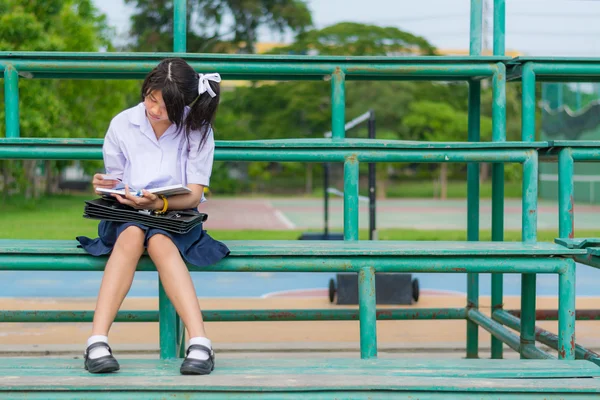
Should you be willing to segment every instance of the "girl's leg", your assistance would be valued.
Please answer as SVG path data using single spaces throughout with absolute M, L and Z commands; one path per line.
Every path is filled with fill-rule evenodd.
M 97 301 L 93 320 L 92 335 L 96 335 L 107 336 L 112 324 L 121 305 L 132 284 L 136 268 L 139 260 L 144 250 L 144 244 L 145 234 L 141 229 L 135 226 L 130 226 L 123 231 L 118 237 L 110 257 L 106 265 Z
M 120 366 L 116 359 L 112 356 L 108 341 L 108 333 L 119 309 L 132 284 L 137 264 L 144 250 L 144 244 L 145 234 L 139 227 L 132 226 L 125 229 L 118 237 L 110 257 L 106 265 L 98 297 L 93 321 L 92 336 L 88 339 L 84 365 L 87 370 L 92 373 L 106 373 L 119 370 Z
M 185 325 L 191 338 L 201 337 L 205 338 L 206 334 L 201 312 L 196 293 L 191 277 L 186 265 L 181 256 L 178 249 L 169 237 L 157 233 L 148 240 L 148 252 L 157 269 L 165 291 Z

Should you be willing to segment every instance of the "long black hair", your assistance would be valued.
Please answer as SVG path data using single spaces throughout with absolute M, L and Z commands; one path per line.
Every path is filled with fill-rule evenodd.
M 178 131 L 184 130 L 187 135 L 192 131 L 199 131 L 201 135 L 200 146 L 204 143 L 213 124 L 220 99 L 220 83 L 209 80 L 209 85 L 216 96 L 212 97 L 207 91 L 199 95 L 199 86 L 200 82 L 199 75 L 186 61 L 180 58 L 168 58 L 161 61 L 146 77 L 143 83 L 141 91 L 142 101 L 155 90 L 160 90 L 165 104 L 169 120 L 176 125 Z M 185 106 L 190 106 L 189 114 L 185 115 Z

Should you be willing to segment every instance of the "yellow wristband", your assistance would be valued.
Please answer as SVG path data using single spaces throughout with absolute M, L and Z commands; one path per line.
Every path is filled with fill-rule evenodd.
M 163 208 L 160 210 L 155 211 L 155 213 L 160 215 L 165 213 L 167 211 L 168 207 L 168 202 L 167 198 L 163 195 L 159 195 L 159 196 L 163 201 Z

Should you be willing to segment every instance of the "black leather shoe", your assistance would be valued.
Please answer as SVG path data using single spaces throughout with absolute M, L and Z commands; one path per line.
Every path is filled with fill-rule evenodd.
M 214 351 L 205 346 L 201 345 L 192 345 L 187 349 L 186 356 L 183 362 L 180 369 L 180 373 L 184 375 L 203 375 L 210 374 L 214 370 L 215 358 Z M 190 358 L 188 357 L 191 350 L 199 350 L 207 352 L 210 357 L 206 360 L 202 360 Z
M 120 366 L 119 364 L 112 354 L 112 350 L 108 344 L 103 342 L 97 342 L 90 345 L 86 350 L 84 356 L 84 363 L 85 369 L 92 373 L 108 373 L 120 370 Z M 103 347 L 108 349 L 110 355 L 97 358 L 93 359 L 89 358 L 90 351 L 94 349 L 99 347 Z

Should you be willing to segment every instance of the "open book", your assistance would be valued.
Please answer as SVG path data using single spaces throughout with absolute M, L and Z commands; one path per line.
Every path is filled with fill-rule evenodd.
M 191 193 L 191 189 L 183 185 L 179 184 L 177 185 L 173 185 L 150 189 L 147 189 L 148 192 L 158 195 L 163 195 L 167 197 L 177 195 Z M 98 193 L 109 196 L 112 194 L 119 194 L 125 196 L 125 187 L 119 187 L 112 189 L 100 188 L 96 189 Z M 130 187 L 130 193 L 133 195 L 141 196 L 143 191 L 139 190 L 135 190 Z

